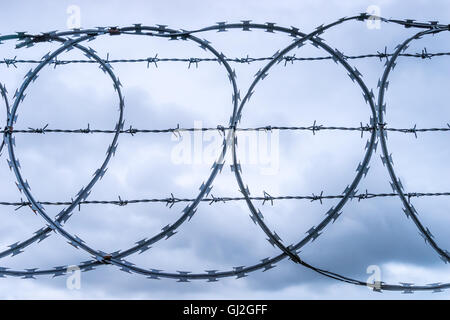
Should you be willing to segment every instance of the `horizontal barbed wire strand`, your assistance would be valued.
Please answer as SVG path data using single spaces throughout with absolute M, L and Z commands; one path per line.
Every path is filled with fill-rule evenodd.
M 345 131 L 349 131 L 370 132 L 377 129 L 377 126 L 361 125 L 359 127 L 331 126 L 318 125 L 314 124 L 310 126 L 275 126 L 269 125 L 265 126 L 236 128 L 227 126 L 227 127 L 219 125 L 216 127 L 195 127 L 183 128 L 178 126 L 173 128 L 157 129 L 142 129 L 134 128 L 131 126 L 127 129 L 120 130 L 120 133 L 126 134 L 147 133 L 170 133 L 204 131 L 216 131 L 223 132 L 228 130 L 245 131 L 270 131 L 274 130 L 295 131 L 310 131 L 314 133 L 318 131 L 326 130 Z M 96 133 L 115 133 L 117 130 L 99 129 L 92 129 L 89 125 L 85 128 L 75 129 L 55 129 L 49 128 L 48 125 L 40 128 L 16 129 L 7 127 L 0 130 L 0 134 L 9 133 L 36 133 L 40 134 L 51 133 L 79 133 L 83 134 Z M 397 128 L 385 127 L 384 130 L 394 132 L 407 133 L 411 133 L 415 134 L 421 132 L 443 132 L 450 131 L 450 123 L 445 127 L 417 128 L 417 126 L 406 128 Z
M 124 206 L 129 204 L 144 203 L 165 203 L 171 206 L 174 204 L 184 202 L 192 202 L 196 199 L 190 198 L 181 198 L 175 197 L 172 193 L 171 197 L 161 198 L 135 199 L 122 199 L 119 195 L 118 200 L 90 200 L 82 201 L 78 204 L 111 204 L 120 206 Z M 321 200 L 342 199 L 345 195 L 323 195 L 322 191 L 320 194 L 304 195 L 288 195 L 272 196 L 266 193 L 262 196 L 256 196 L 248 197 L 252 200 L 263 201 L 263 205 L 268 202 L 273 205 L 273 201 L 282 200 L 306 200 L 323 202 Z M 361 200 L 385 197 L 397 197 L 398 193 L 371 193 L 367 191 L 364 193 L 355 194 L 352 198 L 359 201 Z M 246 197 L 215 196 L 211 195 L 210 197 L 203 198 L 201 202 L 207 202 L 210 204 L 222 202 L 239 201 L 244 201 Z M 404 195 L 410 198 L 445 196 L 450 196 L 450 192 L 411 192 Z M 0 205 L 7 206 L 13 206 L 22 207 L 30 205 L 30 203 L 25 201 L 20 201 L 10 202 L 0 201 Z M 39 201 L 40 205 L 69 205 L 74 202 L 69 201 L 61 202 Z
M 192 64 L 196 65 L 201 62 L 218 62 L 218 58 L 201 58 L 197 57 L 181 58 L 158 58 L 158 53 L 154 57 L 127 59 L 110 59 L 108 58 L 103 61 L 106 63 L 147 63 L 148 68 L 152 64 L 156 64 L 160 62 L 184 62 L 189 63 L 189 68 Z M 426 59 L 430 59 L 434 57 L 446 56 L 450 56 L 450 52 L 444 52 L 428 53 L 425 47 L 421 53 L 403 53 L 399 56 Z M 386 51 L 371 54 L 353 55 L 343 55 L 343 58 L 347 60 L 352 60 L 370 58 L 379 58 L 381 62 L 385 58 L 391 57 L 394 53 L 386 53 Z M 225 60 L 229 62 L 246 64 L 254 62 L 265 61 L 269 61 L 274 59 L 274 57 L 251 57 L 247 55 L 246 57 L 236 58 L 226 58 Z M 284 56 L 281 60 L 285 62 L 285 63 L 297 61 L 309 61 L 332 60 L 333 56 L 301 57 L 293 56 Z M 15 66 L 15 64 L 36 64 L 40 63 L 40 60 L 28 59 L 22 59 L 15 57 L 13 58 L 3 58 L 0 63 L 7 66 Z M 55 59 L 49 63 L 55 65 L 78 64 L 86 63 L 91 64 L 97 63 L 97 61 L 85 59 L 59 60 Z

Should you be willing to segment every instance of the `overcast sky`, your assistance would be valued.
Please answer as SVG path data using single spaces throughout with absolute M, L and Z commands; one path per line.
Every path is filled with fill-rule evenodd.
M 249 19 L 256 23 L 274 22 L 285 27 L 295 26 L 307 34 L 320 25 L 363 12 L 371 5 L 379 6 L 383 17 L 449 23 L 450 4 L 445 1 L 381 1 L 187 1 L 90 1 L 18 1 L 5 3 L 0 13 L 1 35 L 19 31 L 40 32 L 67 29 L 70 5 L 79 7 L 81 27 L 145 25 L 163 24 L 173 28 L 187 30 L 209 26 L 219 21 L 236 22 Z M 39 277 L 34 280 L 8 277 L 0 279 L 0 297 L 6 299 L 22 298 L 205 299 L 370 299 L 411 298 L 400 293 L 375 293 L 366 288 L 336 282 L 285 260 L 267 272 L 257 271 L 242 279 L 226 279 L 211 283 L 203 281 L 180 283 L 170 280 L 151 280 L 107 266 L 81 274 L 81 290 L 66 289 L 66 277 Z M 381 269 L 381 281 L 391 283 L 407 282 L 421 284 L 450 281 L 448 268 L 422 239 L 412 221 L 405 218 L 399 198 L 381 198 L 347 203 L 339 220 L 325 228 L 323 235 L 302 249 L 301 256 L 312 265 L 364 281 L 368 279 L 367 267 L 375 265 Z M 243 179 L 253 195 L 289 195 L 340 194 L 353 179 L 356 167 L 363 157 L 367 134 L 361 139 L 359 132 L 322 131 L 317 133 L 289 131 L 272 135 L 272 153 L 264 157 L 264 142 L 271 144 L 267 135 L 239 137 L 238 150 L 242 162 Z M 157 67 L 143 63 L 114 63 L 114 72 L 121 79 L 125 101 L 125 127 L 154 128 L 193 127 L 201 122 L 206 127 L 226 126 L 232 112 L 231 87 L 224 67 L 214 62 L 200 62 L 198 68 L 185 62 L 160 62 Z M 314 123 L 332 126 L 356 126 L 369 123 L 370 111 L 361 94 L 361 89 L 349 79 L 343 67 L 329 60 L 277 65 L 256 88 L 251 100 L 244 108 L 240 125 L 244 127 L 272 125 L 308 126 Z M 172 193 L 177 197 L 195 197 L 199 186 L 207 179 L 211 165 L 208 146 L 221 135 L 215 132 L 204 136 L 202 148 L 195 150 L 193 135 L 184 135 L 180 142 L 171 133 L 120 135 L 118 149 L 104 178 L 95 185 L 88 200 L 166 198 Z M 267 236 L 250 220 L 245 202 L 202 203 L 193 219 L 180 227 L 175 236 L 157 243 L 147 252 L 129 257 L 129 261 L 146 268 L 176 271 L 230 270 L 233 266 L 251 265 L 280 253 L 265 240 Z M 71 64 L 56 67 L 46 67 L 27 91 L 27 96 L 19 108 L 18 128 L 84 128 L 113 129 L 118 118 L 118 100 L 110 79 L 94 64 Z M 102 162 L 113 135 L 103 134 L 85 135 L 48 133 L 44 135 L 16 134 L 16 154 L 36 199 L 43 201 L 69 201 L 85 185 Z M 446 89 L 450 60 L 447 56 L 430 59 L 400 58 L 390 77 L 386 121 L 390 127 L 446 127 L 450 121 L 449 94 Z M 172 208 L 154 204 L 104 205 L 83 205 L 64 226 L 95 248 L 108 252 L 130 247 L 138 240 L 151 237 L 180 216 L 183 204 L 176 204 Z M 445 164 L 450 154 L 446 132 L 418 134 L 390 133 L 388 143 L 399 176 L 408 192 L 450 192 L 449 169 Z M 158 57 L 163 58 L 213 57 L 193 43 L 123 35 L 118 37 L 104 36 L 86 44 L 95 49 L 100 57 L 113 59 Z M 365 22 L 352 21 L 325 32 L 322 36 L 330 46 L 350 55 L 390 51 L 417 31 L 390 24 L 382 24 L 380 29 L 368 29 Z M 285 244 L 298 242 L 311 227 L 318 224 L 335 201 L 284 200 L 271 205 L 254 202 L 264 214 L 266 223 L 282 237 Z M 234 30 L 224 33 L 209 32 L 200 35 L 228 57 L 269 57 L 292 42 L 287 34 Z M 68 245 L 62 237 L 54 233 L 50 238 L 29 247 L 19 256 L 2 258 L 0 266 L 18 270 L 76 264 L 89 259 L 89 255 Z M 0 247 L 2 251 L 9 245 L 29 237 L 44 224 L 30 209 L 1 206 Z M 450 202 L 444 197 L 412 200 L 423 222 L 433 233 L 438 244 L 445 249 L 450 248 L 448 231 Z M 371 161 L 369 173 L 358 188 L 361 192 L 391 192 L 388 172 L 381 162 L 379 148 Z M 14 49 L 15 41 L 0 45 L 0 58 L 40 59 L 43 55 L 58 48 L 58 44 L 43 43 L 27 49 Z M 1 201 L 19 201 L 22 196 L 15 186 L 15 177 L 8 167 L 4 150 L 0 160 Z M 7 86 L 10 101 L 32 64 L 18 64 L 16 68 L 2 64 L 0 82 Z M 384 63 L 377 58 L 348 61 L 360 70 L 367 85 L 375 91 Z M 450 52 L 448 35 L 444 33 L 413 42 L 407 52 Z M 228 162 L 213 184 L 213 196 L 241 196 Z M 256 73 L 268 62 L 245 64 L 232 63 L 242 97 Z M 176 161 L 173 155 L 189 141 L 192 149 L 202 153 L 192 153 L 192 161 Z M 298 57 L 327 55 L 323 51 L 309 45 L 290 52 Z M 412 298 L 448 299 L 449 291 L 442 293 L 416 293 Z M 74 50 L 57 59 L 86 59 Z M 63 208 L 47 205 L 47 212 L 53 217 Z M 256 151 L 244 141 L 257 139 L 257 158 L 252 158 Z

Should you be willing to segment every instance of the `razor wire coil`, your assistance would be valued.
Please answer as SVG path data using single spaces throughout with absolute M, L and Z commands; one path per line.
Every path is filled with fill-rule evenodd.
M 14 96 L 14 103 L 9 107 L 5 86 L 0 86 L 1 93 L 5 101 L 7 112 L 7 124 L 1 132 L 4 136 L 3 142 L 7 148 L 9 157 L 8 164 L 16 176 L 18 189 L 25 194 L 27 201 L 13 202 L 0 202 L 0 205 L 28 206 L 46 222 L 46 226 L 24 241 L 13 243 L 8 249 L 0 253 L 0 258 L 21 253 L 24 248 L 37 241 L 43 241 L 53 230 L 67 240 L 69 244 L 90 254 L 94 259 L 78 264 L 81 270 L 87 271 L 104 264 L 113 264 L 125 272 L 141 274 L 151 279 L 168 278 L 183 282 L 203 279 L 211 282 L 226 277 L 234 276 L 241 278 L 256 270 L 266 271 L 274 267 L 276 263 L 287 257 L 293 261 L 327 277 L 352 284 L 371 287 L 375 290 L 401 291 L 407 293 L 418 291 L 439 291 L 450 287 L 450 283 L 438 283 L 428 285 L 368 283 L 313 266 L 299 258 L 299 249 L 322 234 L 328 224 L 337 220 L 342 213 L 342 209 L 348 200 L 356 199 L 361 200 L 379 197 L 399 196 L 405 207 L 404 211 L 407 217 L 412 219 L 420 233 L 445 262 L 449 262 L 449 253 L 438 246 L 428 228 L 423 225 L 410 201 L 413 197 L 436 196 L 449 196 L 448 192 L 424 193 L 405 193 L 392 167 L 392 155 L 387 152 L 386 132 L 412 133 L 417 137 L 417 132 L 450 131 L 450 126 L 438 128 L 391 128 L 386 125 L 383 114 L 386 109 L 384 102 L 384 93 L 388 86 L 387 78 L 399 56 L 415 57 L 425 59 L 450 54 L 445 52 L 429 53 L 424 49 L 422 53 L 408 54 L 404 51 L 410 42 L 423 36 L 450 30 L 449 26 L 434 21 L 426 23 L 416 22 L 410 19 L 400 20 L 375 17 L 383 22 L 396 24 L 409 28 L 419 28 L 423 30 L 399 45 L 393 53 L 383 53 L 349 56 L 328 46 L 319 36 L 330 28 L 349 21 L 363 21 L 374 17 L 364 13 L 359 15 L 340 19 L 327 25 L 322 25 L 307 35 L 294 28 L 279 27 L 273 23 L 255 24 L 250 21 L 231 23 L 220 22 L 213 26 L 190 31 L 170 29 L 162 25 L 152 27 L 139 24 L 122 28 L 114 27 L 44 33 L 39 35 L 28 34 L 24 32 L 0 37 L 0 41 L 15 39 L 19 41 L 17 48 L 33 46 L 37 43 L 57 41 L 62 44 L 60 48 L 38 60 L 6 59 L 0 62 L 8 67 L 21 63 L 34 63 L 39 65 L 25 76 L 25 80 Z M 281 196 L 272 196 L 265 192 L 263 197 L 250 197 L 250 191 L 243 181 L 240 164 L 236 154 L 237 132 L 255 130 L 277 130 L 299 130 L 310 131 L 314 134 L 321 130 L 340 130 L 368 132 L 370 136 L 367 142 L 363 159 L 358 166 L 355 177 L 341 195 Z M 124 129 L 123 111 L 125 103 L 120 91 L 121 83 L 112 70 L 110 63 L 129 62 L 147 62 L 148 66 L 163 61 L 177 61 L 188 62 L 190 67 L 204 61 L 218 61 L 227 71 L 233 93 L 233 111 L 228 127 L 203 128 L 133 129 Z M 93 186 L 106 172 L 108 162 L 114 155 L 118 145 L 117 141 L 120 134 L 153 133 L 192 131 L 216 130 L 222 133 L 224 138 L 223 148 L 213 165 L 209 177 L 201 186 L 197 197 L 190 199 L 172 197 L 164 199 L 112 200 L 107 201 L 87 200 Z M 251 128 L 238 128 L 244 105 L 250 98 L 258 82 L 264 79 L 275 64 L 299 61 L 322 60 L 331 59 L 345 67 L 351 80 L 359 85 L 371 113 L 370 124 L 358 127 L 336 127 L 317 125 L 298 127 L 271 126 Z M 245 201 L 251 213 L 250 217 L 266 234 L 270 243 L 280 249 L 282 253 L 272 258 L 265 258 L 252 266 L 240 266 L 227 271 L 208 270 L 203 273 L 193 273 L 186 271 L 171 273 L 156 269 L 143 269 L 124 259 L 133 253 L 146 251 L 158 241 L 172 237 L 181 225 L 192 218 L 199 203 L 205 201 L 211 203 L 234 201 Z M 16 129 L 17 109 L 24 98 L 27 87 L 35 81 L 41 68 L 50 65 L 61 65 L 71 63 L 98 63 L 104 72 L 110 76 L 119 97 L 119 118 L 114 130 L 87 129 L 49 129 L 47 125 L 40 128 Z M 22 177 L 20 164 L 14 153 L 15 145 L 14 133 L 33 133 L 42 134 L 47 133 L 114 133 L 113 141 L 108 148 L 105 160 L 86 187 L 82 188 L 72 202 L 41 202 L 34 199 L 27 180 Z M 164 227 L 157 235 L 137 241 L 134 247 L 106 254 L 85 243 L 81 238 L 66 231 L 63 226 L 72 215 L 74 209 L 82 204 L 113 204 L 121 206 L 141 202 L 163 202 L 170 206 L 180 202 L 189 202 L 175 222 Z M 101 59 L 92 48 L 80 44 L 85 41 L 91 41 L 100 36 L 122 34 L 159 37 L 171 40 L 188 40 L 197 43 L 201 48 L 210 52 L 216 58 L 161 58 L 131 59 Z M 320 201 L 327 199 L 339 199 L 339 203 L 328 211 L 325 218 L 316 226 L 312 227 L 304 238 L 295 244 L 285 246 L 278 234 L 267 226 L 260 210 L 255 207 L 252 201 L 259 200 L 264 203 L 288 199 Z M 293 43 L 271 57 L 255 58 L 228 58 L 212 46 L 209 41 L 199 38 L 195 35 L 211 31 L 224 32 L 233 29 L 246 31 L 255 30 L 284 33 L 294 38 Z M 386 165 L 392 180 L 393 193 L 357 193 L 357 185 L 367 174 L 372 155 L 376 150 L 379 140 L 382 146 L 382 162 Z M 359 71 L 348 64 L 348 60 L 375 57 L 386 60 L 384 75 L 379 82 L 378 104 L 372 91 L 367 88 Z M 214 197 L 211 193 L 213 180 L 223 169 L 225 155 L 228 149 L 232 150 L 233 162 L 231 166 L 243 197 Z M 267 65 L 259 70 L 246 94 L 241 98 L 235 79 L 236 75 L 229 62 L 250 63 L 256 61 L 268 61 Z M 34 268 L 23 271 L 0 267 L 0 277 L 11 276 L 30 278 L 40 275 L 60 276 L 67 273 L 67 266 L 59 266 L 52 269 L 40 270 Z M 288 55 L 291 50 L 303 46 L 305 42 L 310 42 L 315 46 L 327 52 L 330 56 L 304 58 Z M 57 60 L 58 54 L 76 48 L 87 56 L 89 60 Z M 53 221 L 47 214 L 43 205 L 67 205 Z

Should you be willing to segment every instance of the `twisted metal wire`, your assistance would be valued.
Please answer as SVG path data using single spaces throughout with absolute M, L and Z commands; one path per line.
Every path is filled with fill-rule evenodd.
M 439 290 L 448 288 L 450 284 L 435 284 L 424 286 L 416 286 L 411 284 L 391 285 L 383 283 L 370 284 L 315 267 L 300 259 L 296 251 L 310 240 L 314 240 L 329 222 L 338 218 L 341 209 L 347 200 L 355 198 L 357 184 L 367 172 L 370 158 L 377 145 L 377 137 L 382 130 L 370 130 L 371 134 L 362 163 L 358 166 L 356 177 L 343 193 L 341 200 L 337 206 L 329 211 L 327 217 L 316 227 L 310 229 L 307 236 L 296 245 L 284 246 L 279 236 L 265 225 L 261 213 L 252 204 L 248 188 L 244 186 L 240 172 L 240 166 L 237 159 L 235 145 L 237 141 L 236 130 L 244 104 L 250 97 L 257 82 L 265 78 L 269 70 L 276 62 L 280 63 L 287 52 L 308 41 L 328 52 L 334 60 L 346 68 L 352 81 L 356 81 L 363 91 L 364 98 L 369 105 L 372 113 L 370 121 L 372 126 L 379 125 L 373 94 L 365 85 L 358 70 L 350 67 L 340 52 L 327 46 L 318 36 L 326 30 L 334 26 L 350 20 L 364 21 L 370 17 L 366 13 L 348 18 L 344 18 L 325 26 L 321 26 L 309 34 L 303 34 L 296 29 L 279 27 L 272 23 L 260 24 L 253 24 L 248 21 L 236 24 L 219 23 L 214 26 L 191 31 L 180 31 L 169 29 L 165 26 L 147 27 L 138 24 L 131 27 L 121 28 L 113 27 L 48 33 L 36 36 L 23 33 L 1 37 L 0 40 L 18 39 L 22 42 L 16 47 L 31 46 L 38 42 L 60 40 L 66 36 L 72 37 L 64 41 L 64 48 L 44 57 L 35 71 L 29 73 L 15 98 L 14 106 L 8 117 L 8 125 L 4 133 L 8 148 L 11 166 L 17 178 L 19 190 L 24 192 L 32 208 L 49 224 L 49 228 L 59 233 L 73 245 L 91 254 L 95 259 L 79 264 L 83 270 L 90 270 L 100 264 L 114 264 L 124 271 L 142 274 L 151 278 L 167 277 L 183 282 L 193 279 L 205 279 L 209 281 L 215 281 L 219 278 L 231 276 L 244 277 L 247 273 L 262 269 L 267 270 L 273 267 L 275 263 L 286 257 L 302 265 L 328 277 L 358 285 L 370 286 L 377 290 L 388 290 L 410 292 L 421 290 Z M 136 246 L 122 252 L 119 251 L 109 254 L 96 250 L 85 244 L 83 240 L 67 232 L 58 221 L 52 221 L 47 215 L 43 206 L 32 197 L 28 183 L 21 177 L 19 161 L 14 157 L 13 125 L 16 121 L 16 110 L 24 95 L 24 91 L 30 82 L 34 81 L 38 71 L 64 50 L 70 47 L 77 47 L 104 66 L 105 72 L 110 73 L 109 65 L 96 56 L 94 50 L 83 47 L 78 43 L 104 34 L 116 35 L 120 34 L 147 35 L 168 38 L 172 40 L 193 40 L 214 54 L 219 61 L 226 68 L 233 87 L 233 100 L 234 110 L 230 122 L 231 129 L 224 141 L 224 145 L 218 161 L 214 163 L 210 177 L 200 188 L 200 193 L 193 204 L 189 204 L 183 211 L 182 217 L 173 224 L 165 227 L 160 234 L 150 239 L 139 240 Z M 249 267 L 237 267 L 230 271 L 209 270 L 202 274 L 192 274 L 181 270 L 175 274 L 153 269 L 142 269 L 124 260 L 125 257 L 140 250 L 142 252 L 148 250 L 150 245 L 164 238 L 168 239 L 183 222 L 192 218 L 195 212 L 195 206 L 210 193 L 212 181 L 223 166 L 223 159 L 228 146 L 232 146 L 233 154 L 233 162 L 232 169 L 235 173 L 237 181 L 251 212 L 251 217 L 269 237 L 269 242 L 278 247 L 283 253 L 273 258 L 265 258 L 259 263 Z M 196 38 L 194 34 L 207 31 L 224 31 L 228 29 L 241 29 L 245 31 L 252 29 L 260 29 L 270 32 L 277 31 L 287 33 L 294 37 L 294 44 L 275 54 L 272 60 L 256 74 L 256 78 L 237 109 L 240 98 L 235 81 L 235 74 L 227 62 L 226 57 L 211 47 L 207 41 Z M 381 21 L 394 23 L 408 27 L 421 28 L 426 30 L 423 34 L 440 32 L 448 29 L 448 26 L 433 22 L 427 23 L 379 18 Z M 16 271 L 0 268 L 0 275 L 10 275 L 28 277 L 44 274 L 61 275 L 65 273 L 64 267 L 60 266 L 50 270 L 27 269 L 26 271 Z M 70 204 L 77 205 L 87 198 L 89 191 L 82 189 L 75 201 Z M 116 128 L 118 135 L 123 128 L 123 123 L 119 122 Z M 62 211 L 61 217 L 68 218 L 67 212 Z M 112 145 L 115 151 L 116 145 Z
M 236 132 L 257 131 L 265 131 L 269 132 L 274 130 L 287 131 L 309 131 L 314 134 L 320 131 L 344 131 L 371 132 L 377 130 L 377 125 L 363 125 L 361 122 L 359 127 L 331 126 L 317 125 L 315 120 L 311 126 L 276 126 L 270 125 L 254 127 L 236 127 L 218 125 L 215 127 L 188 127 L 184 128 L 179 126 L 171 128 L 157 129 L 142 129 L 136 128 L 130 125 L 128 129 L 121 129 L 118 133 L 132 135 L 140 133 L 171 133 L 175 134 L 183 132 L 199 132 L 215 131 L 222 134 L 226 131 L 235 130 Z M 46 125 L 38 128 L 18 129 L 0 129 L 0 134 L 9 133 L 34 133 L 38 134 L 53 133 L 78 133 L 82 134 L 103 133 L 116 133 L 116 130 L 98 129 L 91 128 L 89 123 L 86 128 L 74 129 L 66 129 L 48 128 L 48 123 Z M 417 138 L 417 133 L 426 132 L 443 132 L 450 131 L 450 124 L 447 123 L 447 127 L 441 127 L 419 128 L 415 125 L 407 128 L 396 128 L 384 126 L 384 131 L 388 131 L 414 134 Z
M 106 63 L 112 64 L 121 63 L 146 63 L 148 68 L 152 65 L 158 68 L 158 63 L 163 62 L 181 62 L 188 63 L 188 69 L 193 65 L 197 67 L 200 62 L 219 62 L 218 58 L 202 58 L 198 57 L 180 58 L 162 58 L 157 56 L 160 54 L 156 54 L 152 57 L 129 59 L 110 59 L 108 54 L 106 59 L 102 60 Z M 342 58 L 345 60 L 353 60 L 371 58 L 377 58 L 381 61 L 386 58 L 392 57 L 394 53 L 387 53 L 387 48 L 382 52 L 377 51 L 377 53 L 356 55 L 348 55 L 342 54 Z M 296 57 L 295 54 L 291 56 L 286 55 L 278 59 L 284 62 L 284 65 L 298 61 L 313 61 L 332 60 L 333 56 L 303 57 Z M 399 56 L 425 59 L 429 59 L 436 57 L 449 56 L 450 52 L 443 52 L 429 53 L 425 47 L 422 52 L 413 54 L 409 53 L 400 53 Z M 246 57 L 234 58 L 225 58 L 225 61 L 240 64 L 248 64 L 256 62 L 267 61 L 273 60 L 275 57 L 250 57 L 248 54 Z M 0 63 L 8 67 L 12 66 L 17 68 L 17 64 L 39 64 L 41 60 L 25 59 L 21 59 L 16 56 L 12 58 L 4 58 Z M 56 58 L 49 63 L 55 66 L 71 64 L 89 64 L 96 63 L 96 61 L 83 59 L 59 60 Z
M 129 134 L 132 136 L 143 133 L 172 133 L 177 136 L 184 132 L 201 132 L 216 131 L 224 136 L 226 131 L 234 130 L 238 132 L 261 131 L 270 132 L 274 130 L 287 131 L 309 131 L 314 135 L 320 131 L 347 131 L 360 132 L 362 139 L 365 132 L 372 132 L 378 130 L 377 125 L 362 124 L 362 121 L 359 127 L 329 126 L 317 125 L 315 120 L 311 126 L 278 126 L 268 125 L 264 126 L 243 128 L 218 125 L 214 127 L 205 128 L 201 127 L 181 128 L 178 123 L 177 127 L 161 129 L 139 129 L 130 125 L 128 129 L 123 129 L 123 125 L 118 131 L 121 134 Z M 77 134 L 92 134 L 96 133 L 115 134 L 117 130 L 99 129 L 91 128 L 89 123 L 86 128 L 74 129 L 56 129 L 48 128 L 48 123 L 46 125 L 38 128 L 18 129 L 7 127 L 0 129 L 0 134 L 12 133 L 33 134 L 58 133 Z M 418 138 L 418 133 L 433 132 L 445 132 L 450 131 L 450 124 L 447 123 L 447 127 L 417 128 L 416 123 L 413 127 L 405 128 L 393 128 L 384 126 L 384 131 L 398 132 L 408 134 L 414 134 L 415 138 Z M 4 146 L 4 139 L 0 145 L 0 157 Z M 5 97 L 2 91 L 7 89 L 2 87 L 0 93 Z
M 170 197 L 160 198 L 126 199 L 118 196 L 117 200 L 85 200 L 78 202 L 79 209 L 83 205 L 94 205 L 98 204 L 103 205 L 108 204 L 120 206 L 125 206 L 130 204 L 147 203 L 163 203 L 172 208 L 177 203 L 191 202 L 195 201 L 195 198 L 185 198 L 175 197 L 172 193 Z M 329 195 L 324 195 L 322 190 L 320 194 L 302 195 L 285 195 L 273 196 L 264 191 L 263 196 L 249 196 L 248 199 L 256 201 L 261 201 L 263 205 L 267 203 L 273 205 L 275 201 L 284 200 L 308 200 L 312 202 L 320 201 L 321 205 L 325 200 L 341 199 L 345 196 L 341 194 Z M 220 203 L 246 200 L 246 197 L 218 196 L 211 194 L 207 197 L 203 197 L 200 201 L 209 203 L 210 205 Z M 350 199 L 356 199 L 358 202 L 362 200 L 380 198 L 397 197 L 398 193 L 372 193 L 367 191 L 365 192 L 352 195 Z M 431 197 L 450 196 L 450 192 L 410 192 L 404 194 L 409 201 L 413 198 Z M 22 200 L 13 202 L 4 201 L 0 201 L 0 205 L 5 206 L 15 206 L 17 210 L 30 205 L 32 203 Z M 71 205 L 75 201 L 38 201 L 42 205 L 58 206 Z

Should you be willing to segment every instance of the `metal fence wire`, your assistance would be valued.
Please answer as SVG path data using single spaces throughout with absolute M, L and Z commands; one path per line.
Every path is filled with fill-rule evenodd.
M 416 39 L 450 30 L 450 25 L 437 22 L 418 22 L 410 19 L 402 20 L 381 18 L 364 13 L 343 18 L 329 24 L 319 26 L 313 32 L 306 34 L 293 27 L 282 27 L 272 23 L 259 24 L 246 21 L 235 23 L 220 22 L 214 25 L 190 31 L 171 29 L 165 25 L 147 26 L 138 23 L 128 27 L 106 27 L 34 34 L 23 32 L 0 36 L 0 41 L 18 40 L 16 48 L 28 48 L 40 43 L 55 42 L 62 44 L 56 50 L 37 60 L 12 58 L 4 58 L 0 63 L 8 67 L 15 67 L 19 64 L 30 64 L 34 66 L 26 75 L 22 84 L 15 92 L 13 102 L 9 104 L 6 87 L 0 84 L 0 90 L 7 110 L 7 124 L 1 131 L 4 138 L 0 150 L 5 149 L 8 165 L 15 175 L 17 188 L 27 199 L 18 201 L 0 201 L 1 206 L 28 207 L 44 220 L 44 226 L 28 238 L 10 245 L 8 249 L 0 252 L 0 258 L 17 255 L 33 243 L 42 241 L 54 231 L 71 245 L 89 254 L 93 259 L 77 264 L 82 271 L 88 271 L 106 264 L 116 266 L 125 272 L 139 274 L 151 279 L 169 278 L 182 282 L 193 280 L 217 281 L 221 278 L 232 277 L 241 278 L 257 270 L 266 271 L 285 258 L 332 279 L 360 286 L 367 286 L 376 291 L 397 291 L 408 293 L 419 291 L 439 292 L 450 287 L 450 283 L 438 283 L 419 285 L 410 283 L 390 284 L 379 281 L 371 283 L 349 277 L 311 265 L 300 257 L 300 249 L 324 233 L 326 225 L 340 218 L 344 205 L 351 199 L 363 200 L 381 197 L 399 197 L 404 207 L 404 215 L 415 224 L 419 233 L 446 264 L 450 259 L 449 252 L 440 247 L 429 229 L 423 224 L 410 200 L 417 197 L 449 196 L 450 192 L 425 193 L 421 192 L 404 192 L 403 187 L 393 168 L 393 158 L 388 148 L 386 137 L 388 132 L 414 134 L 440 131 L 445 132 L 450 131 L 450 126 L 431 128 L 392 128 L 387 126 L 384 118 L 386 109 L 385 94 L 389 83 L 388 79 L 397 62 L 398 57 L 429 59 L 439 56 L 449 56 L 449 52 L 428 53 L 426 48 L 416 54 L 405 53 L 406 47 Z M 242 169 L 236 154 L 238 131 L 287 130 L 307 131 L 315 134 L 320 131 L 352 131 L 368 135 L 364 156 L 357 168 L 353 181 L 338 195 L 313 194 L 309 195 L 281 195 L 273 196 L 266 192 L 261 196 L 251 196 L 241 174 Z M 121 83 L 113 71 L 111 63 L 144 63 L 148 67 L 166 62 L 186 62 L 189 68 L 207 62 L 221 63 L 228 75 L 232 91 L 233 112 L 228 125 L 208 128 L 182 128 L 178 125 L 172 128 L 155 129 L 124 127 L 124 101 L 121 90 Z M 223 146 L 217 159 L 212 166 L 209 177 L 201 184 L 197 197 L 191 198 L 180 198 L 173 195 L 165 198 L 141 199 L 87 200 L 96 182 L 102 178 L 106 172 L 109 161 L 115 155 L 120 134 L 169 133 L 192 132 L 197 130 L 206 131 L 218 131 L 223 137 Z M 361 89 L 365 101 L 371 109 L 370 123 L 354 127 L 330 126 L 318 125 L 315 121 L 312 125 L 293 127 L 270 126 L 247 128 L 239 127 L 242 109 L 253 93 L 258 82 L 266 78 L 275 64 L 330 59 L 347 69 L 349 78 Z M 229 270 L 208 270 L 202 273 L 194 273 L 186 271 L 168 272 L 140 267 L 125 259 L 132 254 L 145 252 L 158 241 L 172 237 L 184 222 L 188 221 L 195 215 L 198 204 L 204 202 L 211 204 L 232 201 L 245 201 L 250 212 L 250 217 L 265 233 L 269 242 L 280 250 L 279 255 L 262 259 L 251 266 L 239 266 Z M 16 129 L 16 124 L 19 106 L 26 96 L 26 91 L 30 84 L 35 81 L 44 67 L 95 62 L 111 79 L 119 101 L 119 115 L 114 131 L 93 128 L 67 129 L 49 128 L 47 124 L 40 128 Z M 95 172 L 90 182 L 69 202 L 37 201 L 33 195 L 27 180 L 23 177 L 19 161 L 15 154 L 15 134 L 43 134 L 47 133 L 86 134 L 103 133 L 113 135 L 102 164 Z M 177 220 L 166 226 L 158 233 L 137 241 L 131 248 L 108 253 L 96 249 L 78 236 L 67 231 L 64 226 L 80 205 L 91 204 L 124 206 L 129 204 L 159 202 L 171 207 L 179 203 L 186 204 Z M 388 53 L 386 48 L 382 52 L 360 55 L 347 55 L 327 45 L 320 35 L 331 28 L 352 21 L 364 22 L 369 19 L 376 19 L 382 22 L 414 29 L 418 32 L 399 44 L 393 52 Z M 123 34 L 191 41 L 212 54 L 214 58 L 166 58 L 158 56 L 136 59 L 106 59 L 99 57 L 94 49 L 85 46 L 84 42 L 107 36 L 119 36 Z M 329 209 L 319 224 L 310 228 L 302 239 L 292 245 L 285 245 L 280 236 L 267 225 L 262 212 L 253 203 L 258 200 L 264 205 L 283 200 L 305 200 L 322 202 L 329 199 L 337 199 L 338 203 Z M 277 32 L 292 37 L 293 42 L 270 57 L 252 57 L 230 58 L 215 49 L 209 41 L 198 37 L 209 31 L 225 32 L 232 29 L 246 31 L 258 30 L 273 33 Z M 391 180 L 392 192 L 383 193 L 357 192 L 358 183 L 367 175 L 372 157 L 379 143 L 381 147 L 381 160 L 388 170 Z M 231 169 L 235 175 L 242 197 L 213 196 L 211 191 L 214 178 L 224 169 L 224 158 L 230 148 L 232 155 Z M 368 89 L 359 70 L 349 64 L 350 60 L 376 58 L 385 63 L 383 73 L 378 83 L 377 102 L 373 91 Z M 266 65 L 257 72 L 247 92 L 241 96 L 235 80 L 236 74 L 231 64 L 251 63 L 265 60 Z M 68 273 L 68 266 L 59 266 L 49 269 L 32 268 L 18 271 L 0 266 L 0 277 L 9 276 L 31 278 L 42 275 L 60 276 Z M 296 57 L 292 50 L 301 47 L 308 42 L 327 54 L 319 57 Z M 79 50 L 88 58 L 84 60 L 58 60 L 59 54 L 73 49 Z M 44 206 L 51 205 L 64 207 L 55 219 L 50 218 Z

